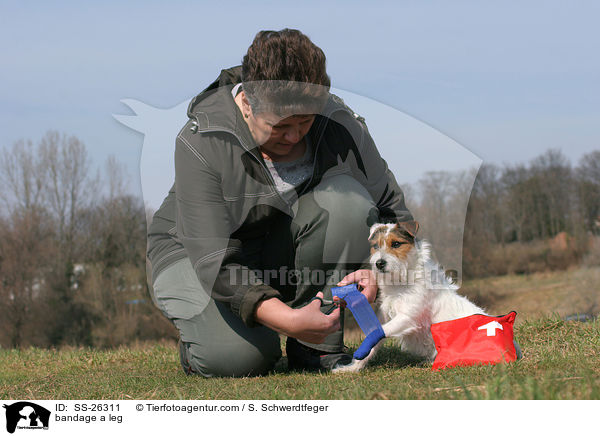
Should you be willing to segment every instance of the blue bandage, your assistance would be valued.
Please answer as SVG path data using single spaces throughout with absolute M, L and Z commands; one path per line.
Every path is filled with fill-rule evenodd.
M 381 325 L 367 299 L 358 289 L 355 283 L 341 287 L 331 287 L 332 295 L 344 300 L 353 315 L 359 326 L 366 336 L 360 346 L 353 355 L 356 359 L 360 360 L 366 357 L 374 346 L 385 336 Z
M 385 337 L 385 335 L 381 327 L 379 329 L 374 331 L 368 335 L 366 337 L 358 348 L 353 355 L 354 358 L 360 360 L 364 359 L 378 342 Z

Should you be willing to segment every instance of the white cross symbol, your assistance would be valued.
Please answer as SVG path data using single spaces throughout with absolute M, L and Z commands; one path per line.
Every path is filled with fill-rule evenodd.
M 487 330 L 487 336 L 496 336 L 496 329 L 504 330 L 501 324 L 496 321 L 493 321 L 479 327 L 478 330 Z

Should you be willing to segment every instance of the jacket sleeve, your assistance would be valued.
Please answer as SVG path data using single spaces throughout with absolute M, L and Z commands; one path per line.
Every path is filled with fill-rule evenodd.
M 254 312 L 255 306 L 262 300 L 273 297 L 281 298 L 280 293 L 256 278 L 243 255 L 241 241 L 230 237 L 232 233 L 232 223 L 222 194 L 220 174 L 210 166 L 197 147 L 192 146 L 186 138 L 180 134 L 176 139 L 175 160 L 176 202 L 177 216 L 176 220 L 177 234 L 184 247 L 202 286 L 214 298 L 229 305 L 233 313 L 241 318 L 247 326 L 255 326 Z

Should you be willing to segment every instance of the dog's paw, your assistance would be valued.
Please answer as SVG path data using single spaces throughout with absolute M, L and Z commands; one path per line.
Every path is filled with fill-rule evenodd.
M 341 365 L 336 367 L 331 371 L 334 373 L 356 373 L 360 371 L 364 366 L 364 365 L 363 361 L 355 359 L 353 359 L 351 363 L 347 365 Z

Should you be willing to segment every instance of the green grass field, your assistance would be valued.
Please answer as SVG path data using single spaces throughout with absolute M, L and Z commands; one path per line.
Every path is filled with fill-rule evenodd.
M 564 286 L 573 286 L 571 282 L 575 273 L 580 283 L 594 283 L 600 269 L 557 273 L 540 277 L 509 277 L 493 279 L 488 285 L 496 294 L 490 313 L 499 314 L 514 309 L 520 312 L 515 332 L 525 355 L 521 361 L 496 366 L 459 368 L 433 372 L 428 365 L 420 362 L 403 353 L 390 340 L 367 370 L 359 374 L 316 374 L 287 372 L 285 357 L 269 376 L 237 379 L 205 379 L 198 377 L 186 377 L 180 369 L 175 343 L 144 344 L 112 350 L 73 349 L 51 350 L 30 349 L 18 350 L 0 350 L 0 399 L 600 399 L 600 322 L 563 322 L 558 315 L 541 315 L 531 309 L 521 310 L 517 303 L 524 292 L 529 292 L 529 298 L 545 300 L 547 304 L 564 304 L 563 298 L 547 290 L 552 287 L 561 293 Z M 484 281 L 465 284 L 466 294 L 476 292 L 486 286 Z M 358 346 L 361 337 L 349 334 L 350 345 Z M 509 295 L 502 296 L 500 290 L 511 284 Z M 512 291 L 520 285 L 521 293 Z M 538 308 L 542 303 L 529 303 Z

